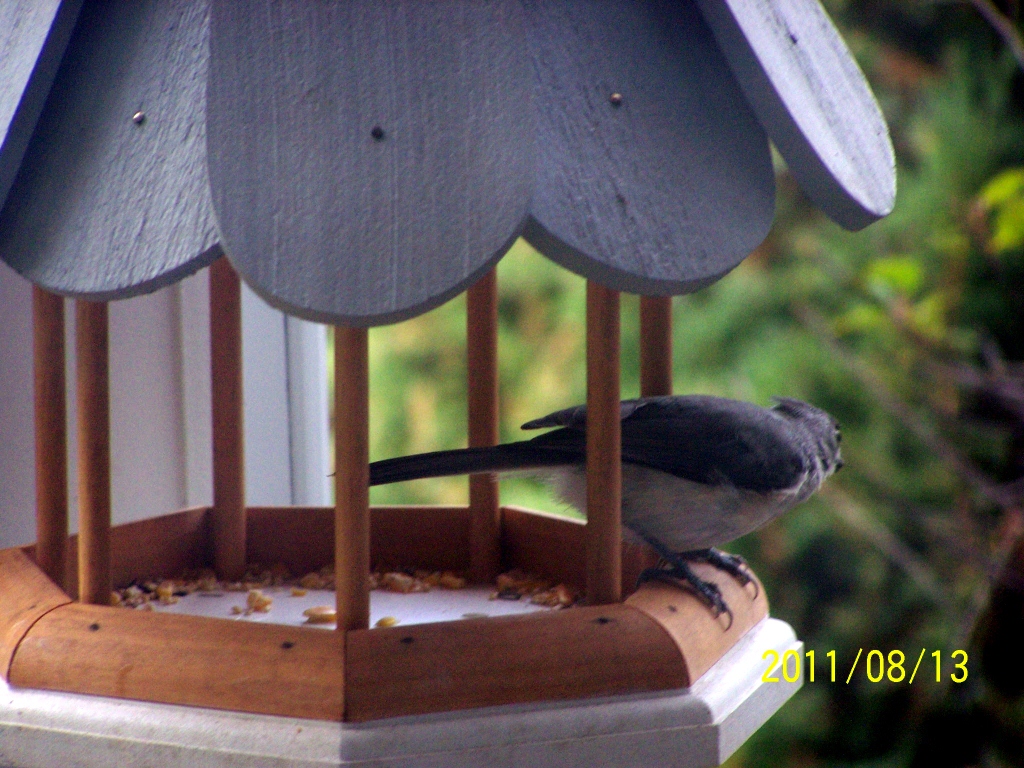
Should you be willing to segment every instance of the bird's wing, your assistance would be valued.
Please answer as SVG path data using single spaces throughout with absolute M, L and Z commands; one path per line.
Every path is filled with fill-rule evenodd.
M 742 489 L 763 492 L 788 489 L 798 484 L 808 469 L 788 419 L 752 404 L 708 396 L 676 396 L 623 401 L 621 429 L 623 461 L 647 466 L 689 480 L 715 486 L 727 485 Z M 529 442 L 585 456 L 585 406 L 561 411 L 529 424 L 535 426 L 564 426 Z
M 584 430 L 586 423 L 586 405 L 580 405 L 574 407 L 554 412 L 544 417 L 530 421 L 522 425 L 521 429 L 526 430 L 554 427 L 563 427 L 570 429 Z M 637 410 L 661 398 L 647 398 L 643 399 L 623 400 L 620 405 L 620 419 L 625 420 Z

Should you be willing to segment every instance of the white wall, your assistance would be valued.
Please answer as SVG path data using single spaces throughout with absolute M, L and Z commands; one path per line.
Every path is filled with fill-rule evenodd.
M 115 524 L 160 515 L 185 507 L 209 504 L 212 499 L 208 276 L 205 270 L 165 290 L 110 304 L 110 354 L 112 513 Z M 249 505 L 330 504 L 326 376 L 326 333 L 324 327 L 284 317 L 245 288 L 243 292 L 243 364 L 246 434 L 246 486 Z M 34 541 L 34 440 L 32 422 L 31 291 L 29 284 L 0 262 L 0 548 Z M 66 300 L 69 410 L 69 491 L 72 531 L 76 530 L 74 368 L 74 303 Z
M 287 317 L 285 328 L 287 364 L 290 437 L 291 495 L 293 505 L 320 506 L 333 504 L 333 483 L 329 476 L 332 470 L 329 423 L 329 394 L 327 384 L 327 326 L 307 322 L 293 317 Z
M 186 503 L 184 446 L 181 337 L 178 292 L 174 289 L 109 304 L 112 509 L 114 523 L 157 516 L 184 507 Z
M 242 297 L 244 409 L 246 439 L 245 444 L 245 463 L 247 503 L 257 506 L 290 504 L 291 495 L 290 462 L 290 437 L 287 425 L 287 392 L 285 319 L 283 314 L 269 307 L 251 291 L 243 286 Z

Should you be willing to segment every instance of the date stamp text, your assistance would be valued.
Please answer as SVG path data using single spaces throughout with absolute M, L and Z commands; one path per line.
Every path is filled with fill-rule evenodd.
M 826 681 L 834 683 L 843 679 L 842 673 L 846 672 L 845 683 L 850 684 L 858 670 L 862 670 L 869 682 L 878 683 L 886 679 L 891 682 L 913 684 L 920 670 L 923 679 L 931 679 L 934 670 L 934 682 L 940 683 L 946 673 L 954 684 L 966 682 L 968 675 L 968 653 L 963 650 L 954 650 L 944 664 L 942 650 L 931 651 L 926 662 L 927 649 L 922 648 L 908 676 L 907 656 L 901 650 L 892 650 L 885 654 L 880 650 L 874 649 L 865 653 L 861 647 L 847 670 L 840 663 L 837 679 L 837 655 L 834 649 L 824 654 L 824 676 L 819 673 L 815 650 L 805 651 L 802 660 L 799 651 L 787 650 L 781 655 L 775 650 L 770 649 L 764 652 L 763 658 L 768 664 L 762 675 L 762 683 L 798 682 L 806 667 L 807 682 Z

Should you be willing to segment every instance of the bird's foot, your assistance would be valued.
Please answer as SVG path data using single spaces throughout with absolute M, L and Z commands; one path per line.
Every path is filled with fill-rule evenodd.
M 726 553 L 714 548 L 703 549 L 680 553 L 680 557 L 689 561 L 700 561 L 705 562 L 731 575 L 744 587 L 751 583 L 755 586 L 755 599 L 759 593 L 759 584 L 751 574 L 748 563 L 741 556 Z
M 729 619 L 726 631 L 733 625 L 733 613 L 724 600 L 718 584 L 699 578 L 682 558 L 677 556 L 672 562 L 665 558 L 659 566 L 646 569 L 639 574 L 638 585 L 650 581 L 661 581 L 678 586 L 679 582 L 684 582 L 690 585 L 699 597 L 714 613 L 716 619 L 724 613 Z

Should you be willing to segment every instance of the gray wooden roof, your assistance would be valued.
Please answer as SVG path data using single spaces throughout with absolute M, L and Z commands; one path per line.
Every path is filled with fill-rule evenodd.
M 0 4 L 0 203 L 5 199 L 33 130 L 73 29 L 81 2 L 54 0 L 3 0 Z
M 181 0 L 133 0 L 129 2 L 84 2 L 74 31 L 0 217 L 0 255 L 12 267 L 37 284 L 67 295 L 111 299 L 152 291 L 203 267 L 220 253 L 206 170 L 205 123 L 208 17 L 204 4 Z
M 64 295 L 111 299 L 152 291 L 226 254 L 252 288 L 284 311 L 325 322 L 378 325 L 418 314 L 457 294 L 500 258 L 520 234 L 563 266 L 620 290 L 663 295 L 695 291 L 731 270 L 762 240 L 771 224 L 775 192 L 767 138 L 774 140 L 798 181 L 823 211 L 845 227 L 857 229 L 890 212 L 895 194 L 895 163 L 884 120 L 857 65 L 816 0 L 357 0 L 337 4 L 223 0 L 46 1 L 0 0 L 0 256 L 32 282 Z

